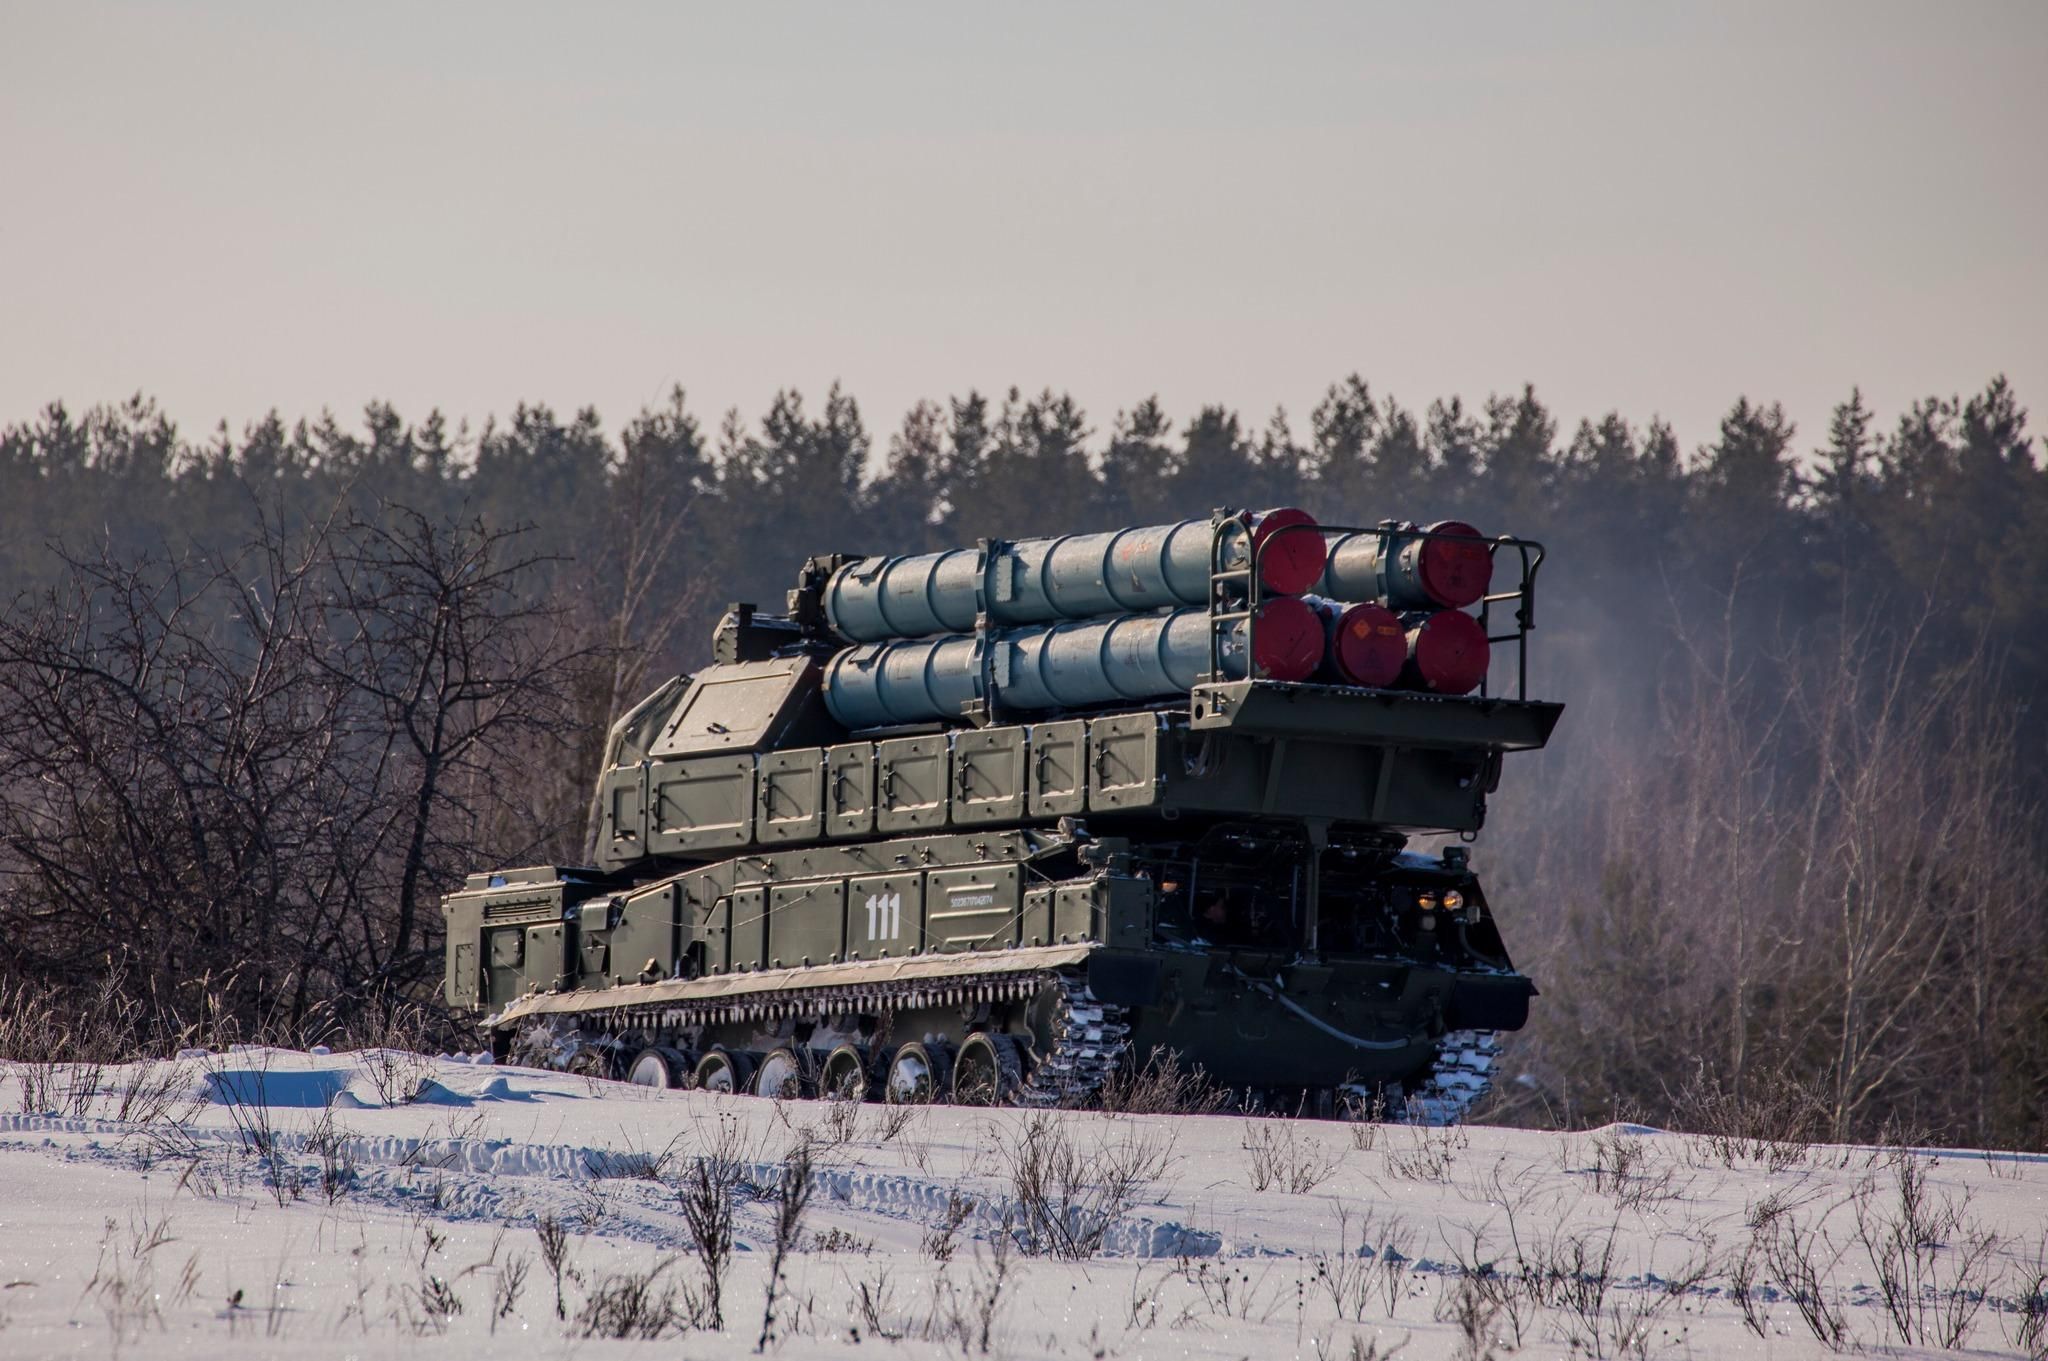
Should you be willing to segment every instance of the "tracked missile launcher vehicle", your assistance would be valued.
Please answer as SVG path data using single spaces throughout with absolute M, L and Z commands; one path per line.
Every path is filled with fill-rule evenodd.
M 1562 710 L 1525 694 L 1540 545 L 1450 523 L 1333 529 L 1291 509 L 911 556 L 821 558 L 804 563 L 784 616 L 735 605 L 716 628 L 712 665 L 657 688 L 613 727 L 600 774 L 597 864 L 478 873 L 447 899 L 446 1001 L 483 1016 L 501 1057 L 649 1084 L 765 1094 L 993 1104 L 1085 1104 L 1118 1069 L 1170 1053 L 1268 1109 L 1451 1121 L 1485 1088 L 1497 1034 L 1523 1025 L 1534 985 L 1513 967 L 1462 844 L 1423 855 L 1411 837 L 1478 832 L 1507 753 L 1543 747 Z

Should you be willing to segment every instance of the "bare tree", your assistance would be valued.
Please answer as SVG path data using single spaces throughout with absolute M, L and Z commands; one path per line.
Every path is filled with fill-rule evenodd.
M 1654 728 L 1585 758 L 1592 782 L 1579 791 L 1595 831 L 1552 817 L 1550 835 L 1601 849 L 1597 866 L 1554 854 L 1544 883 L 1567 902 L 1555 945 L 1540 962 L 1547 1005 L 1528 1060 L 1564 1119 L 1604 1119 L 1631 1112 L 1809 1127 L 1837 1138 L 1874 1137 L 1898 1119 L 1992 1132 L 1995 1112 L 2018 1105 L 2011 1054 L 2024 1047 L 2030 998 L 2042 995 L 2022 963 L 2048 947 L 2048 893 L 2023 867 L 2042 853 L 2040 809 L 2019 792 L 2010 717 L 1996 705 L 1996 667 L 1981 647 L 1926 667 L 1931 609 L 1914 614 L 1846 613 L 1832 628 L 1742 666 L 1731 639 L 1742 620 L 1724 613 L 1718 636 L 1681 639 L 1687 671 L 1666 689 Z M 2022 1129 L 2031 1117 L 2009 1108 L 2004 1127 Z
M 691 571 L 692 515 L 707 474 L 697 422 L 685 410 L 682 390 L 677 388 L 664 409 L 644 412 L 621 433 L 621 454 L 608 489 L 609 502 L 590 566 L 591 591 L 602 609 L 591 613 L 596 635 L 594 706 L 584 733 L 595 740 L 576 769 L 587 776 L 611 727 L 644 691 L 651 665 L 669 654 L 683 625 L 699 620 L 711 598 L 708 586 Z M 580 845 L 584 859 L 594 858 L 602 818 L 595 779 L 589 780 Z
M 58 987 L 118 976 L 171 1029 L 210 1017 L 302 1030 L 330 1013 L 418 988 L 440 972 L 430 903 L 464 873 L 540 838 L 544 831 L 502 817 L 503 761 L 522 744 L 560 738 L 565 680 L 586 654 L 568 639 L 553 608 L 525 593 L 538 560 L 517 551 L 519 532 L 443 523 L 394 506 L 378 522 L 314 523 L 292 532 L 259 515 L 248 544 L 227 556 L 198 547 L 126 562 L 109 549 L 68 559 L 64 584 L 12 606 L 0 621 L 0 970 Z
M 479 522 L 439 523 L 410 508 L 386 505 L 377 520 L 353 519 L 334 550 L 334 595 L 326 610 L 332 646 L 314 655 L 323 673 L 365 702 L 370 722 L 370 782 L 386 811 L 374 837 L 391 864 L 389 936 L 375 943 L 374 981 L 410 982 L 433 968 L 438 942 L 422 924 L 435 894 L 476 866 L 500 785 L 534 740 L 557 739 L 571 727 L 564 695 L 591 649 L 577 640 L 558 606 L 528 599 L 521 587 L 549 558 L 521 551 L 522 529 L 496 529 Z
M 187 1015 L 210 993 L 246 1017 L 306 1002 L 294 979 L 320 924 L 300 911 L 303 885 L 321 878 L 322 823 L 340 789 L 344 691 L 319 684 L 307 662 L 316 637 L 311 603 L 322 556 L 318 532 L 294 543 L 273 539 L 224 559 L 199 552 L 123 563 L 109 551 L 67 559 L 68 580 L 34 601 L 18 601 L 0 624 L 0 814 L 10 967 L 28 966 L 52 980 L 124 974 L 160 1012 Z

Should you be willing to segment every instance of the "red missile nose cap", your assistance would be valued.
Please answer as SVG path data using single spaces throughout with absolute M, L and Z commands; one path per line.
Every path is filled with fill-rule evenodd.
M 1430 539 L 1423 541 L 1419 551 L 1417 567 L 1421 584 L 1430 597 L 1446 607 L 1459 608 L 1479 600 L 1488 591 L 1492 576 L 1492 555 L 1485 543 L 1455 539 Z M 1445 521 L 1429 526 L 1432 532 L 1479 538 L 1478 533 L 1469 523 Z
M 1459 611 L 1447 610 L 1428 616 L 1418 628 L 1414 648 L 1415 667 L 1427 689 L 1446 695 L 1464 695 L 1477 688 L 1486 675 L 1490 658 L 1490 646 L 1484 630 L 1476 619 Z
M 1325 640 L 1323 623 L 1311 607 L 1299 599 L 1281 597 L 1261 602 L 1254 627 L 1252 661 L 1259 674 L 1271 679 L 1289 682 L 1307 680 L 1322 661 Z
M 1326 561 L 1326 545 L 1322 534 L 1316 530 L 1317 521 L 1304 510 L 1289 507 L 1267 510 L 1254 517 L 1252 547 L 1261 571 L 1261 584 L 1266 591 L 1287 595 L 1297 595 L 1309 590 L 1323 574 Z M 1268 540 L 1272 540 L 1271 548 L 1260 552 Z
M 1392 684 L 1398 677 L 1407 655 L 1406 631 L 1395 613 L 1372 602 L 1350 605 L 1339 617 L 1329 637 L 1329 658 L 1335 672 L 1348 684 L 1378 688 Z

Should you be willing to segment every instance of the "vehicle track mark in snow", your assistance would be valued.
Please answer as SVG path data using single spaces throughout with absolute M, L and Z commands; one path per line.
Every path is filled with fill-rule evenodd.
M 419 1190 L 394 1177 L 386 1188 L 361 1169 L 403 1169 L 456 1175 L 437 1189 L 441 1214 L 450 1218 L 504 1218 L 509 1191 L 539 1189 L 538 1183 L 605 1182 L 616 1188 L 660 1184 L 649 1178 L 617 1175 L 616 1170 L 634 1155 L 592 1146 L 459 1138 L 419 1138 L 391 1135 L 341 1134 L 333 1144 L 334 1156 L 359 1168 L 356 1190 L 401 1208 L 418 1209 Z M 942 1224 L 956 1195 L 973 1199 L 976 1206 L 961 1227 L 983 1238 L 1025 1218 L 1009 1197 L 965 1187 L 956 1181 L 865 1169 L 825 1166 L 813 1171 L 815 1191 L 845 1210 L 932 1225 Z M 1172 1221 L 1127 1213 L 1106 1230 L 1097 1256 L 1139 1258 L 1209 1257 L 1224 1251 L 1222 1236 Z M 174 1137 L 194 1147 L 246 1148 L 248 1139 L 237 1130 L 186 1126 L 145 1126 L 106 1120 L 12 1114 L 0 1116 L 0 1132 L 60 1134 L 127 1141 L 175 1131 Z M 292 1160 L 318 1157 L 314 1138 L 302 1130 L 274 1129 L 271 1134 L 277 1153 Z M 781 1163 L 765 1161 L 745 1163 L 738 1174 L 743 1187 L 771 1188 L 780 1177 Z M 643 1225 L 649 1232 L 628 1234 L 668 1246 L 680 1241 L 672 1230 Z M 91 1144 L 85 1156 L 133 1157 L 133 1149 Z M 475 1186 L 474 1179 L 536 1183 L 534 1187 Z

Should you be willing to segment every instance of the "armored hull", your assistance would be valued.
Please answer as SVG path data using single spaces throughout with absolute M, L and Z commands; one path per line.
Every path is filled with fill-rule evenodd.
M 1271 582 L 1315 583 L 1324 531 L 1294 512 L 1219 517 L 1207 527 L 1211 601 L 1189 606 L 1187 526 L 1125 532 L 1140 544 L 1177 544 L 1175 588 L 1152 614 L 1045 620 L 1119 593 L 1084 581 L 1023 590 L 1000 542 L 918 563 L 812 559 L 783 619 L 735 606 L 714 640 L 714 665 L 661 687 L 614 728 L 601 777 L 597 865 L 481 873 L 448 899 L 447 1001 L 483 1014 L 504 1056 L 648 1083 L 779 1094 L 1046 1104 L 1087 1102 L 1116 1068 L 1170 1052 L 1245 1096 L 1297 1111 L 1371 1106 L 1434 1121 L 1453 1118 L 1483 1087 L 1496 1033 L 1521 1026 L 1535 987 L 1514 968 L 1461 845 L 1427 857 L 1406 849 L 1413 834 L 1478 832 L 1505 753 L 1544 745 L 1561 707 L 1525 698 L 1355 686 L 1306 669 Z M 1481 629 L 1492 603 L 1514 602 L 1518 648 L 1530 625 L 1538 548 L 1502 539 L 1484 545 L 1522 563 L 1514 590 L 1473 600 Z M 890 640 L 886 620 L 957 621 L 969 587 L 982 591 L 974 633 Z M 1436 531 L 1382 525 L 1377 561 L 1412 563 Z M 1036 544 L 1018 557 L 1042 565 L 1074 559 Z M 1087 552 L 1113 564 L 1116 536 L 1092 536 Z M 835 610 L 858 619 L 859 642 L 834 631 Z M 918 604 L 873 605 L 884 582 Z M 1470 530 L 1450 533 L 1470 581 Z M 882 666 L 878 649 L 919 658 L 916 667 Z M 1288 537 L 1314 533 L 1314 562 Z

